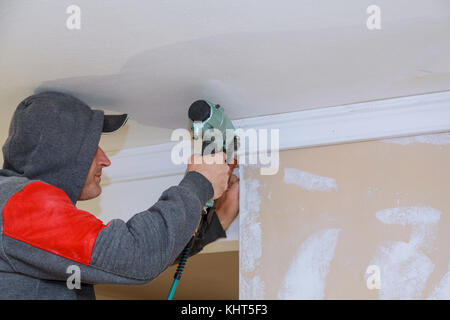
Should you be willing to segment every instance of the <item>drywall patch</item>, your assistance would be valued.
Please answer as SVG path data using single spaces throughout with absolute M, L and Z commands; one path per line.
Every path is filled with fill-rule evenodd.
M 248 299 L 263 300 L 264 298 L 264 283 L 260 277 L 259 276 L 255 276 L 250 279 L 246 280 L 242 277 L 240 277 L 240 299 Z
M 333 259 L 335 249 L 338 239 L 340 229 L 327 229 L 316 233 L 303 242 L 287 273 L 281 290 L 278 295 L 278 299 L 323 299 L 325 286 L 331 260 Z
M 450 264 L 447 272 L 444 276 L 440 282 L 436 287 L 428 298 L 428 300 L 450 300 Z
M 379 247 L 375 255 L 370 264 L 379 266 L 380 270 L 381 287 L 379 293 L 379 299 L 420 299 L 427 280 L 429 276 L 434 269 L 434 265 L 428 257 L 417 249 L 413 244 L 402 242 L 392 242 L 391 244 Z
M 386 224 L 399 224 L 404 226 L 408 224 L 413 225 L 422 225 L 424 224 L 429 225 L 437 223 L 439 221 L 441 212 L 428 206 L 414 206 L 410 207 L 402 207 L 390 208 L 376 212 L 377 219 Z
M 421 207 L 405 207 L 391 208 L 379 211 L 376 214 L 377 219 L 386 224 L 411 225 L 412 229 L 409 243 L 401 242 L 387 241 L 384 245 L 379 247 L 376 252 L 370 264 L 379 265 L 381 272 L 381 288 L 379 294 L 380 299 L 420 299 L 428 278 L 435 267 L 431 260 L 421 251 L 424 249 L 429 249 L 434 239 L 434 229 L 440 219 L 441 212 L 428 206 Z
M 298 185 L 307 190 L 322 191 L 326 191 L 337 190 L 337 185 L 335 179 L 321 176 L 310 173 L 293 168 L 284 168 L 284 182 L 287 184 L 294 184 Z
M 410 225 L 412 226 L 412 230 L 409 243 L 419 249 L 425 249 L 432 250 L 432 244 L 435 238 L 435 228 L 440 219 L 441 212 L 429 206 L 419 206 L 415 207 L 404 207 L 390 208 L 376 212 L 377 219 L 386 224 L 398 224 L 403 226 Z
M 246 167 L 241 167 L 240 173 L 240 212 L 239 217 L 240 225 L 240 229 L 246 232 L 239 232 L 240 244 L 240 280 L 239 285 L 240 299 L 264 299 L 264 281 L 258 273 L 259 260 L 262 254 L 262 233 L 261 224 L 259 220 L 261 200 L 259 192 L 260 184 L 258 180 L 250 177 L 243 178 Z
M 241 180 L 242 191 L 241 198 L 244 199 L 244 207 L 240 214 L 240 229 L 247 231 L 240 233 L 241 256 L 240 265 L 241 270 L 246 272 L 253 271 L 256 266 L 256 260 L 260 258 L 262 253 L 261 245 L 262 241 L 262 234 L 260 222 L 258 220 L 261 202 L 258 191 L 259 185 L 258 180 L 248 178 L 250 179 Z
M 445 145 L 450 143 L 450 132 L 445 132 L 447 133 L 434 134 L 424 135 L 409 137 L 395 138 L 379 140 L 382 142 L 397 144 L 402 145 L 408 145 L 414 143 L 420 143 L 436 145 Z

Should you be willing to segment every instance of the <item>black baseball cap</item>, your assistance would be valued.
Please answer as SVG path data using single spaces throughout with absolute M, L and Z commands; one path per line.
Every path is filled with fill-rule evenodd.
M 102 134 L 111 134 L 118 131 L 119 130 L 124 126 L 128 119 L 128 114 L 122 114 L 120 115 L 104 115 L 104 120 L 103 125 Z

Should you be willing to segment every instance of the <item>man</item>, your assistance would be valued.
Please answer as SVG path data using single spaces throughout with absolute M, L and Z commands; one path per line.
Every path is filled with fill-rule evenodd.
M 90 213 L 77 209 L 76 201 L 94 198 L 101 194 L 100 180 L 102 169 L 112 164 L 98 145 L 102 133 L 111 133 L 119 129 L 126 122 L 127 116 L 107 116 L 100 110 L 93 110 L 80 100 L 62 93 L 45 92 L 28 97 L 20 103 L 14 114 L 9 131 L 9 135 L 3 147 L 4 163 L 0 175 L 0 224 L 1 228 L 0 249 L 0 299 L 95 299 L 93 284 L 100 283 L 129 284 L 142 284 L 150 282 L 175 261 L 191 237 L 198 224 L 203 206 L 210 199 L 217 199 L 217 214 L 201 226 L 199 236 L 194 245 L 194 253 L 200 251 L 203 246 L 225 235 L 225 230 L 238 214 L 238 178 L 230 175 L 228 164 L 196 164 L 191 161 L 181 182 L 163 192 L 159 200 L 150 209 L 136 214 L 127 223 L 117 218 L 105 224 Z M 80 269 L 81 289 L 69 289 L 66 282 L 74 265 Z

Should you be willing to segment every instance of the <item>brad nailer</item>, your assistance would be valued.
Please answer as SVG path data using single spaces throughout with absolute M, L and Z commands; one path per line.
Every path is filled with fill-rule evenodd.
M 226 160 L 230 168 L 230 174 L 232 173 L 238 161 L 233 157 L 238 148 L 238 138 L 235 134 L 235 128 L 231 121 L 226 116 L 223 107 L 217 104 L 214 104 L 206 100 L 198 100 L 191 104 L 188 113 L 194 144 L 194 152 L 196 143 L 200 144 L 202 155 L 211 154 L 222 151 L 227 155 Z M 197 231 L 202 224 L 210 223 L 215 214 L 215 200 L 209 200 L 204 206 L 199 224 L 194 234 L 182 252 L 181 258 L 174 276 L 174 280 L 168 296 L 168 300 L 172 299 L 178 282 L 181 278 L 182 272 L 197 235 Z

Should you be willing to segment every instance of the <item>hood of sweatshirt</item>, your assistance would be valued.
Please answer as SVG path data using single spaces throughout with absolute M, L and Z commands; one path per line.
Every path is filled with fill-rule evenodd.
M 51 92 L 43 92 L 29 97 L 22 101 L 18 106 L 13 116 L 9 130 L 9 135 L 2 149 L 4 158 L 3 168 L 0 172 L 0 177 L 20 176 L 33 180 L 39 180 L 52 185 L 61 189 L 66 193 L 74 205 L 76 204 L 98 147 L 103 126 L 104 114 L 103 110 L 94 110 L 77 98 L 63 93 Z

